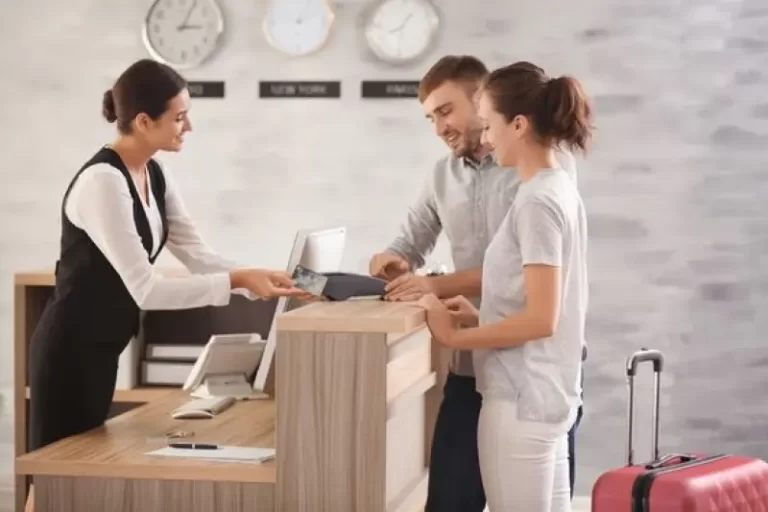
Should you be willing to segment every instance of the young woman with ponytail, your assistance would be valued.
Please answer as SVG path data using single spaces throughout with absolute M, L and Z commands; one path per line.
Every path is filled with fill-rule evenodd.
M 473 350 L 478 390 L 483 396 L 478 437 L 481 472 L 490 512 L 570 512 L 568 472 L 567 432 L 575 420 L 581 400 L 581 369 L 588 298 L 586 213 L 574 180 L 559 166 L 555 157 L 556 148 L 585 151 L 592 134 L 592 110 L 580 83 L 572 77 L 549 78 L 540 67 L 523 61 L 490 72 L 479 91 L 478 102 L 485 141 L 492 146 L 500 166 L 516 169 L 522 182 L 510 211 L 486 251 L 483 266 L 481 311 L 477 311 L 463 296 L 441 302 L 432 295 L 421 300 L 434 339 L 450 347 Z

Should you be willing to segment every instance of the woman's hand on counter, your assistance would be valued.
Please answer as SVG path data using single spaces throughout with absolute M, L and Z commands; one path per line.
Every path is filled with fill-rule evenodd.
M 456 322 L 447 306 L 433 294 L 427 294 L 418 300 L 418 305 L 426 311 L 426 322 L 434 340 L 444 345 L 451 346 L 453 341 L 453 337 L 457 330 Z
M 443 300 L 443 302 L 450 312 L 451 316 L 458 321 L 461 326 L 467 328 L 477 327 L 479 323 L 479 312 L 469 299 L 461 295 Z

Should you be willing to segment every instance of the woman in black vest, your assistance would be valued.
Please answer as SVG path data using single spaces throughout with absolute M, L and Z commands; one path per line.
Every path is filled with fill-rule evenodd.
M 227 305 L 233 290 L 261 298 L 302 294 L 285 272 L 251 269 L 236 269 L 234 264 L 221 258 L 206 245 L 188 214 L 170 174 L 154 158 L 156 151 L 180 151 L 185 134 L 192 129 L 188 115 L 190 101 L 185 80 L 170 67 L 151 60 L 140 60 L 129 67 L 103 97 L 103 113 L 108 122 L 116 122 L 119 135 L 113 143 L 100 149 L 77 173 L 67 189 L 62 204 L 62 228 L 60 256 L 56 266 L 56 288 L 33 335 L 29 352 L 30 414 L 29 450 L 35 450 L 58 440 L 102 425 L 106 420 L 115 388 L 119 355 L 138 331 L 140 310 L 179 309 Z M 164 278 L 153 267 L 155 260 L 164 246 L 193 273 L 186 277 Z M 31 490 L 26 510 L 33 509 Z

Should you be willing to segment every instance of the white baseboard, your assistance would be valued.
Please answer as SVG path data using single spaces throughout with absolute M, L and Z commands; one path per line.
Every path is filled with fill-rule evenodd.
M 587 496 L 574 496 L 571 508 L 572 512 L 591 512 L 591 498 Z M 490 512 L 487 506 L 483 512 Z
M 591 498 L 588 496 L 574 496 L 572 503 L 572 512 L 591 512 Z

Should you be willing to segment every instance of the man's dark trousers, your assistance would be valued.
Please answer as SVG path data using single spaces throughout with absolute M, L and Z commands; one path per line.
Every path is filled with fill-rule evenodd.
M 486 502 L 479 465 L 477 439 L 479 417 L 482 401 L 481 396 L 476 390 L 474 377 L 467 377 L 449 373 L 444 389 L 444 397 L 439 409 L 432 443 L 427 502 L 425 512 L 483 512 Z M 572 497 L 574 478 L 574 434 L 581 418 L 581 408 L 575 423 L 568 435 L 569 447 L 569 465 Z

